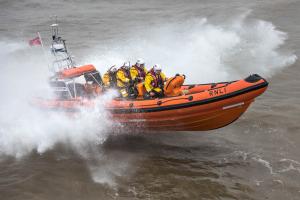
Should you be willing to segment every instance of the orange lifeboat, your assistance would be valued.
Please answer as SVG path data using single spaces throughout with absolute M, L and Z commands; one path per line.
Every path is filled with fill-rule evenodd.
M 223 127 L 235 121 L 244 113 L 255 98 L 265 92 L 269 83 L 258 75 L 254 74 L 244 79 L 235 81 L 204 84 L 186 85 L 182 85 L 183 81 L 180 77 L 174 78 L 175 81 L 170 80 L 165 86 L 166 95 L 164 98 L 147 100 L 141 99 L 126 99 L 116 98 L 110 101 L 105 107 L 107 111 L 111 113 L 111 118 L 129 128 L 142 128 L 146 130 L 163 130 L 186 131 L 203 131 L 215 129 Z M 36 105 L 43 108 L 76 112 L 78 108 L 83 106 L 92 108 L 96 100 L 95 98 L 84 102 L 82 99 L 62 100 L 56 99 L 48 100 L 39 98 L 34 100 Z M 168 88 L 172 86 L 172 90 Z

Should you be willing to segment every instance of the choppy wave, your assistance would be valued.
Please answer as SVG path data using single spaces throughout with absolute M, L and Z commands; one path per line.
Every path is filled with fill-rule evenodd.
M 269 77 L 284 68 L 296 62 L 297 56 L 290 52 L 286 51 L 281 48 L 289 36 L 284 32 L 277 29 L 275 25 L 270 22 L 257 19 L 253 19 L 249 17 L 250 12 L 246 12 L 232 20 L 219 24 L 212 23 L 206 18 L 192 20 L 175 24 L 165 24 L 158 26 L 148 27 L 145 32 L 137 33 L 133 33 L 131 39 L 123 38 L 122 41 L 117 40 L 116 43 L 110 46 L 102 46 L 96 47 L 92 53 L 85 58 L 83 61 L 96 63 L 103 72 L 107 67 L 117 64 L 121 65 L 124 60 L 130 60 L 134 62 L 137 58 L 142 57 L 147 61 L 146 65 L 150 67 L 157 63 L 162 64 L 164 70 L 170 77 L 176 73 L 183 73 L 187 75 L 187 82 L 192 83 L 202 82 L 223 81 L 234 79 L 240 79 L 252 73 L 257 73 L 265 77 Z

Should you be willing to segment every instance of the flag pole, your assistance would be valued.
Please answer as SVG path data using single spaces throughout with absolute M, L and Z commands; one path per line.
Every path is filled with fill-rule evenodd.
M 40 32 L 37 32 L 39 39 L 40 40 L 43 51 L 44 56 L 47 62 L 48 70 L 51 72 L 49 64 L 49 59 L 47 55 L 46 54 L 44 46 L 43 41 L 41 37 Z

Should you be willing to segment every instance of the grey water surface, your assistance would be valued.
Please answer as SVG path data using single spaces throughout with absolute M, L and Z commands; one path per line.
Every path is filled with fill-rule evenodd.
M 66 142 L 58 142 L 43 152 L 34 147 L 40 144 L 25 143 L 29 152 L 17 157 L 7 152 L 20 145 L 12 131 L 19 128 L 18 123 L 8 129 L 3 114 L 0 119 L 0 153 L 0 200 L 15 199 L 172 199 L 260 199 L 285 200 L 300 199 L 300 99 L 300 79 L 299 60 L 271 73 L 265 72 L 270 84 L 268 90 L 254 102 L 247 112 L 236 122 L 221 129 L 205 132 L 179 132 L 147 133 L 140 129 L 134 133 L 109 135 L 94 148 L 89 142 L 83 146 L 87 149 L 83 153 Z M 163 29 L 171 24 L 181 26 L 187 31 L 192 25 L 181 25 L 192 20 L 206 18 L 210 24 L 217 25 L 248 12 L 249 26 L 252 26 L 251 19 L 258 19 L 272 23 L 277 29 L 288 34 L 288 39 L 280 46 L 282 54 L 294 54 L 299 57 L 300 53 L 300 0 L 255 1 L 233 0 L 218 1 L 196 0 L 181 1 L 177 0 L 111 0 L 88 0 L 84 1 L 74 0 L 57 1 L 59 0 L 0 0 L 0 44 L 16 41 L 25 41 L 33 37 L 36 31 L 47 30 L 51 21 L 50 16 L 57 15 L 64 35 L 72 52 L 79 60 L 93 51 L 108 49 L 112 46 L 116 49 L 116 41 L 122 44 L 139 45 L 135 40 L 135 33 L 142 39 L 144 33 L 154 27 L 158 30 Z M 24 132 L 29 132 L 21 127 L 17 138 L 21 140 L 31 140 Z M 151 35 L 144 39 L 151 43 Z M 14 87 L 5 82 L 3 87 Z M 251 65 L 251 61 L 245 61 L 247 66 Z M 7 51 L 0 46 L 1 51 Z M 0 70 L 5 66 L 0 64 Z M 0 99 L 1 104 L 6 102 Z

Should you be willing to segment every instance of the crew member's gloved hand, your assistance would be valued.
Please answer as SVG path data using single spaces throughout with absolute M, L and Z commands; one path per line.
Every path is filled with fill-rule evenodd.
M 150 93 L 149 93 L 151 97 L 155 96 L 155 93 L 151 91 Z

